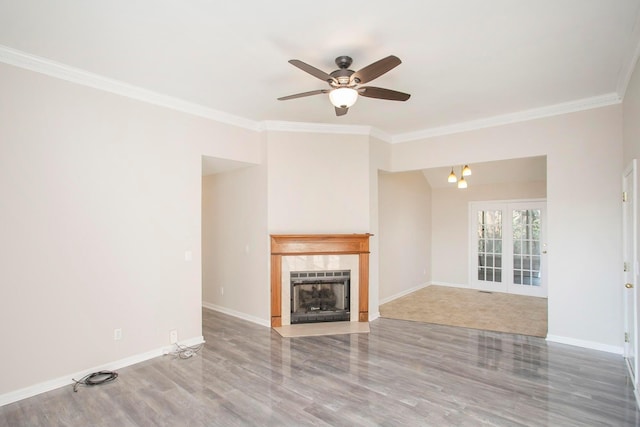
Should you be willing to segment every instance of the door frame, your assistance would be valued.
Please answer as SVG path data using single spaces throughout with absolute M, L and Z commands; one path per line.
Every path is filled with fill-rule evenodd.
M 625 336 L 624 351 L 625 360 L 634 388 L 636 399 L 639 403 L 637 374 L 638 376 L 638 310 L 639 306 L 638 297 L 638 279 L 640 271 L 638 263 L 638 233 L 637 189 L 638 179 L 637 160 L 633 159 L 629 165 L 624 169 L 622 176 L 623 204 L 630 199 L 631 218 L 629 218 L 627 207 L 623 205 L 622 214 L 622 220 L 623 270 L 621 278 L 624 312 L 624 331 Z M 630 282 L 633 286 L 630 290 L 623 285 Z M 630 176 L 631 190 L 626 178 Z M 630 334 L 629 338 L 631 345 L 626 338 Z M 628 253 L 630 248 L 632 254 Z
M 469 247 L 469 288 L 487 291 L 498 292 L 546 298 L 548 297 L 547 262 L 546 258 L 547 248 L 547 233 L 546 198 L 533 198 L 529 199 L 520 199 L 476 201 L 469 202 L 468 212 L 469 222 Z M 529 292 L 526 286 L 513 284 L 513 277 L 509 277 L 513 271 L 513 264 L 512 255 L 506 258 L 505 251 L 507 245 L 504 240 L 507 233 L 512 233 L 511 215 L 511 210 L 518 205 L 528 205 L 541 204 L 541 215 L 542 229 L 540 269 L 542 275 L 541 279 L 543 284 L 541 289 L 536 288 L 534 292 Z M 502 283 L 496 282 L 496 286 L 489 288 L 476 285 L 477 263 L 477 243 L 475 233 L 477 221 L 474 212 L 478 206 L 486 207 L 490 209 L 495 206 L 497 208 L 505 208 L 502 223 L 503 230 L 502 257 Z M 507 254 L 511 254 L 512 250 L 508 249 Z

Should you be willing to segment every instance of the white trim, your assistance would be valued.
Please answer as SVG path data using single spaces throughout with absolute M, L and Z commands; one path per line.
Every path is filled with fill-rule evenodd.
M 321 133 L 349 135 L 358 135 L 373 136 L 391 143 L 392 136 L 370 126 L 356 125 L 346 125 L 319 123 L 296 122 L 267 120 L 260 123 L 260 130 L 291 132 L 302 132 Z
M 369 315 L 369 322 L 370 322 L 379 318 L 380 318 L 380 313 L 381 312 L 377 311 L 374 313 L 370 312 Z
M 447 287 L 458 288 L 468 289 L 472 289 L 470 285 L 468 284 L 463 284 L 451 283 L 442 281 L 432 280 L 431 285 Z
M 397 143 L 406 142 L 469 131 L 527 121 L 542 118 L 607 106 L 621 103 L 621 97 L 616 93 L 610 93 L 604 95 L 572 101 L 538 108 L 486 118 L 459 123 L 451 125 L 432 128 L 419 131 L 394 135 L 392 143 Z
M 261 122 L 260 127 L 261 130 L 292 132 L 332 133 L 333 134 L 353 134 L 368 135 L 370 131 L 370 126 L 348 125 L 342 125 L 319 123 L 296 122 L 268 120 Z
M 388 143 L 392 143 L 393 139 L 393 135 L 387 133 L 374 127 L 371 127 L 370 132 L 370 136 L 381 140 Z
M 214 304 L 202 301 L 202 307 L 225 314 L 245 320 L 263 326 L 271 328 L 270 321 L 250 315 L 224 307 Z
M 79 379 L 91 373 L 103 370 L 115 370 L 129 366 L 167 354 L 175 347 L 170 345 L 139 354 L 74 373 L 61 377 L 43 382 L 11 392 L 0 395 L 0 407 L 24 399 L 59 388 L 73 384 L 72 378 Z M 205 342 L 203 337 L 199 336 L 186 340 L 180 341 L 180 345 L 191 346 L 201 344 Z
M 259 123 L 254 121 L 217 110 L 145 89 L 54 61 L 0 45 L 0 62 L 37 72 L 71 82 L 127 97 L 136 100 L 224 123 L 255 131 L 259 131 Z
M 407 295 L 414 292 L 431 285 L 430 283 L 423 283 L 398 293 L 386 298 L 382 299 L 379 301 L 379 305 L 381 305 Z
M 622 173 L 622 191 L 627 192 L 631 191 L 630 198 L 632 203 L 631 208 L 631 218 L 627 217 L 627 208 L 623 202 L 622 217 L 623 244 L 622 249 L 622 262 L 632 261 L 633 265 L 631 272 L 626 271 L 621 273 L 621 283 L 629 282 L 634 283 L 639 275 L 637 257 L 638 253 L 637 230 L 637 159 L 633 159 Z M 622 292 L 624 311 L 623 333 L 625 336 L 633 330 L 630 342 L 634 344 L 632 348 L 626 338 L 623 346 L 625 359 L 628 372 L 633 384 L 636 400 L 639 405 L 637 389 L 638 385 L 638 320 L 637 291 L 636 287 L 630 290 L 623 287 Z M 626 178 L 631 174 L 631 186 Z M 631 253 L 627 252 L 631 243 Z M 629 232 L 631 236 L 630 241 L 628 236 Z M 630 325 L 628 320 L 632 318 Z M 632 307 L 630 313 L 630 302 Z
M 616 354 L 623 355 L 623 347 L 604 344 L 596 342 L 577 339 L 568 337 L 564 337 L 555 335 L 547 335 L 546 340 L 549 342 L 564 344 L 590 349 L 602 351 Z

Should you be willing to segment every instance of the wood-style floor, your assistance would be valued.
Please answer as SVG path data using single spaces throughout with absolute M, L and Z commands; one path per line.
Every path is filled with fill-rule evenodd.
M 379 319 L 370 323 L 371 333 L 286 339 L 270 329 L 205 309 L 203 313 L 203 331 L 207 344 L 197 356 L 185 360 L 165 356 L 122 369 L 116 381 L 105 385 L 81 388 L 75 394 L 70 386 L 5 406 L 0 408 L 0 425 L 5 426 L 337 426 L 439 426 L 459 425 L 533 426 L 638 425 L 640 418 L 622 357 L 616 355 L 547 342 L 539 338 L 389 319 Z

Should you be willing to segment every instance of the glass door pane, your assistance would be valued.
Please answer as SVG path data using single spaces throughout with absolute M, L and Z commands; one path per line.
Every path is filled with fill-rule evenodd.
M 541 213 L 540 209 L 513 209 L 512 214 L 513 268 L 513 283 L 517 285 L 532 286 L 541 286 Z
M 477 278 L 479 281 L 502 282 L 502 210 L 479 210 L 477 213 L 477 229 L 478 259 Z

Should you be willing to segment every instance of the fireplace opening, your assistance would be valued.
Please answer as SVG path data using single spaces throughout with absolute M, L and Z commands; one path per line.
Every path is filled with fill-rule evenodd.
M 290 271 L 291 285 L 291 324 L 338 321 L 350 321 L 350 270 L 335 270 L 333 271 Z

